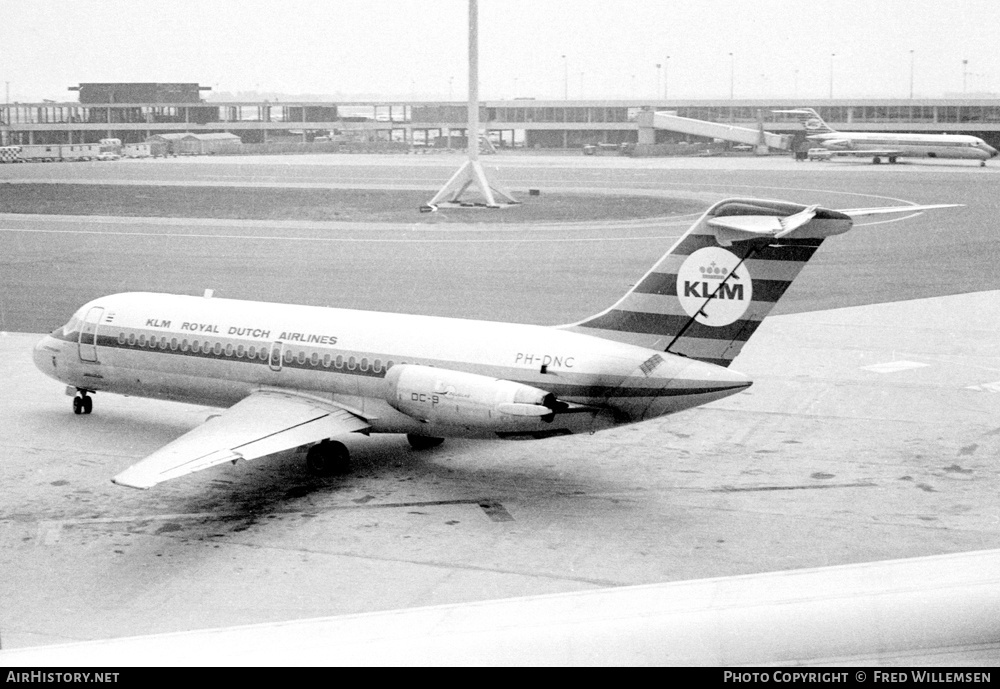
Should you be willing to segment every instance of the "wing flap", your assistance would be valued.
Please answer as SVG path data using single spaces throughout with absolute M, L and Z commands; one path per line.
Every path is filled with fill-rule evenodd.
M 130 467 L 112 479 L 115 484 L 144 489 L 163 481 L 238 459 L 250 460 L 309 443 L 368 428 L 369 424 L 363 419 L 330 401 L 304 394 L 275 390 L 260 390 Z

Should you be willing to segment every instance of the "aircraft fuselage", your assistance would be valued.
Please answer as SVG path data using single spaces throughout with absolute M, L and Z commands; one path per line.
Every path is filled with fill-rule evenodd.
M 811 135 L 806 138 L 834 151 L 896 151 L 898 157 L 923 157 L 957 159 L 970 159 L 984 161 L 996 156 L 999 152 L 977 137 L 964 135 L 907 133 L 891 134 L 875 132 L 831 132 Z
M 75 389 L 229 407 L 260 389 L 295 390 L 329 400 L 369 420 L 372 432 L 409 433 L 433 436 L 502 437 L 540 437 L 597 430 L 676 412 L 739 392 L 751 384 L 745 376 L 723 367 L 641 347 L 542 326 L 149 293 L 126 293 L 96 299 L 79 309 L 69 323 L 43 339 L 35 349 L 35 364 L 48 375 Z M 570 407 L 551 417 L 508 417 L 463 422 L 443 412 L 449 403 L 462 404 L 439 380 L 435 389 L 406 388 L 407 400 L 393 398 L 402 394 L 387 382 L 387 371 L 403 363 L 440 370 L 442 376 L 468 374 L 509 381 L 548 392 Z

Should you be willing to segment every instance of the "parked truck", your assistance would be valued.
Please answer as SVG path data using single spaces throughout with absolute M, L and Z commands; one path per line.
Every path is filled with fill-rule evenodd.
M 42 162 L 94 160 L 102 153 L 100 144 L 30 144 L 21 146 L 20 157 L 25 162 Z

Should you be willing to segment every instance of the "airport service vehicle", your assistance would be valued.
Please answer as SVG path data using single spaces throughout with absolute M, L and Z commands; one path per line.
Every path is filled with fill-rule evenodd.
M 225 411 L 112 478 L 116 484 L 140 488 L 226 462 L 249 460 L 308 444 L 307 466 L 318 474 L 344 471 L 350 463 L 346 446 L 334 439 L 350 433 L 406 433 L 413 448 L 429 448 L 449 437 L 540 438 L 595 431 L 663 416 L 727 397 L 751 386 L 750 378 L 728 366 L 825 239 L 851 230 L 854 217 L 884 213 L 911 213 L 944 206 L 911 206 L 840 211 L 770 200 L 732 198 L 713 204 L 624 297 L 605 311 L 575 323 L 553 327 L 267 303 L 154 293 L 120 293 L 90 301 L 34 348 L 34 362 L 44 373 L 66 384 L 76 414 L 91 414 L 95 393 L 104 392 L 225 407 Z
M 874 164 L 880 164 L 885 157 L 891 163 L 896 163 L 899 158 L 909 157 L 980 160 L 981 166 L 985 166 L 986 160 L 998 156 L 998 151 L 980 138 L 968 135 L 917 133 L 845 132 L 833 130 L 811 107 L 793 110 L 777 110 L 773 112 L 797 115 L 807 133 L 806 138 L 828 150 L 831 157 L 871 157 Z
M 13 145 L 7 146 L 0 146 L 0 163 L 15 163 L 24 162 L 21 156 L 21 146 Z
M 20 156 L 23 161 L 28 162 L 84 161 L 96 159 L 101 152 L 101 144 L 33 144 L 21 146 Z

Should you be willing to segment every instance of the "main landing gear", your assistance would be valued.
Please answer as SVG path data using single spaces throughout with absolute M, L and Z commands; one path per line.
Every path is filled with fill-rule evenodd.
M 91 414 L 93 407 L 93 398 L 90 397 L 87 390 L 79 390 L 78 395 L 73 398 L 73 408 L 74 414 Z
M 407 434 L 406 438 L 411 447 L 416 450 L 424 450 L 439 446 L 444 442 L 444 438 Z
M 349 472 L 351 468 L 350 454 L 348 448 L 340 442 L 329 440 L 324 440 L 309 449 L 306 456 L 306 462 L 309 472 L 317 476 L 328 476 L 345 474 Z

